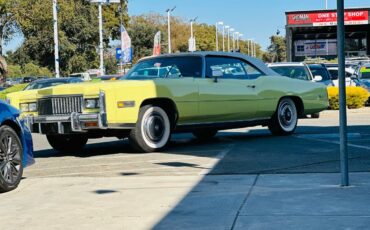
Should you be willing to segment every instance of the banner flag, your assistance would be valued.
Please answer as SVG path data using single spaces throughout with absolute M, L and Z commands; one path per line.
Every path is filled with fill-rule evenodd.
M 161 32 L 159 31 L 155 34 L 154 41 L 153 52 L 153 56 L 156 56 L 161 54 Z
M 121 48 L 122 62 L 126 64 L 127 63 L 131 63 L 132 61 L 132 54 L 131 39 L 129 36 L 127 31 L 123 25 L 121 25 Z

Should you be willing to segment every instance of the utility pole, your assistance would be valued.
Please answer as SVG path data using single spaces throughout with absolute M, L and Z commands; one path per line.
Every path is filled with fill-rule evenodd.
M 59 62 L 59 48 L 58 29 L 58 19 L 57 15 L 58 11 L 57 0 L 52 0 L 53 2 L 53 17 L 54 35 L 54 43 L 55 47 L 54 48 L 55 52 L 54 56 L 55 54 L 55 77 L 58 78 L 60 77 Z
M 175 10 L 176 6 L 175 5 L 172 9 L 168 9 L 166 10 L 167 14 L 168 30 L 168 51 L 169 55 L 172 51 L 170 50 L 172 50 L 171 47 L 171 29 L 170 20 L 171 14 L 170 16 L 171 12 L 173 12 Z
M 104 54 L 103 37 L 103 24 L 102 7 L 103 3 L 101 2 L 99 2 L 98 5 L 99 17 L 98 15 L 99 23 L 99 47 L 100 61 L 100 65 L 99 70 L 100 68 L 100 74 L 103 75 L 105 74 L 104 67 Z
M 328 0 L 325 0 L 325 9 L 328 9 Z

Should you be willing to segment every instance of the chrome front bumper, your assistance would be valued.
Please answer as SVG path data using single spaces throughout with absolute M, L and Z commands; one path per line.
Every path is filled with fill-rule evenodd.
M 108 129 L 107 120 L 105 98 L 105 94 L 102 90 L 99 94 L 100 108 L 99 113 L 91 114 L 86 114 L 74 112 L 69 115 L 50 115 L 30 116 L 26 116 L 24 119 L 26 124 L 31 132 L 35 133 L 50 134 L 61 134 L 81 132 L 86 132 L 90 129 Z
M 105 113 L 93 114 L 87 114 L 73 113 L 70 115 L 61 115 L 39 116 L 34 117 L 32 116 L 28 116 L 24 118 L 26 124 L 29 128 L 31 132 L 36 133 L 40 133 L 44 134 L 52 132 L 59 134 L 65 134 L 70 132 L 86 132 L 90 129 L 107 129 L 107 121 Z

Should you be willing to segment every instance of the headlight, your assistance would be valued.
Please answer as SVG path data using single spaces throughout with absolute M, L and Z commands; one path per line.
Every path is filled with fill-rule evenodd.
M 33 102 L 31 103 L 21 103 L 20 106 L 20 111 L 23 112 L 36 112 L 37 110 L 37 103 Z
M 27 103 L 21 103 L 20 106 L 20 111 L 23 112 L 29 112 L 29 104 Z
M 36 112 L 37 110 L 37 103 L 29 103 L 29 112 Z
M 85 99 L 85 108 L 88 109 L 94 109 L 99 108 L 99 99 L 95 98 L 97 99 Z

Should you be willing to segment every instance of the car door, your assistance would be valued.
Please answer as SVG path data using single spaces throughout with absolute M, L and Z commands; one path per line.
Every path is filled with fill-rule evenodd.
M 236 58 L 219 56 L 207 56 L 205 59 L 205 78 L 197 79 L 199 90 L 199 112 L 200 116 L 204 121 L 213 122 L 219 122 L 240 121 L 253 119 L 256 113 L 258 106 L 256 90 L 255 79 L 249 78 L 245 68 L 246 64 L 241 60 Z M 211 75 L 215 71 L 221 72 L 221 76 L 216 78 Z

